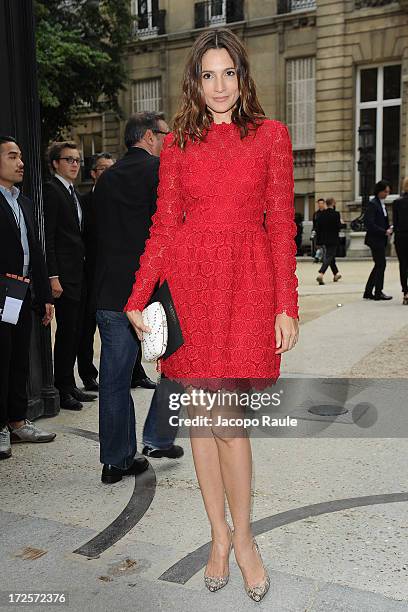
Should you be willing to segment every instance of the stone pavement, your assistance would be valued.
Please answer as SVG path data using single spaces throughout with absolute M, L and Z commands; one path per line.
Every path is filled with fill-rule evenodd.
M 77 413 L 63 411 L 55 418 L 41 421 L 42 426 L 59 432 L 56 440 L 49 445 L 13 445 L 13 459 L 0 462 L 1 605 L 6 602 L 6 592 L 68 593 L 68 604 L 24 605 L 26 609 L 67 609 L 75 611 L 244 611 L 258 608 L 274 612 L 371 612 L 408 611 L 408 511 L 407 440 L 404 419 L 407 405 L 408 309 L 402 306 L 396 261 L 388 261 L 385 291 L 395 296 L 391 302 L 377 303 L 362 301 L 362 289 L 372 263 L 339 261 L 343 279 L 335 285 L 327 273 L 327 284 L 319 288 L 315 281 L 317 266 L 309 262 L 299 262 L 301 306 L 301 336 L 297 348 L 283 357 L 282 383 L 319 378 L 333 381 L 362 377 L 370 379 L 367 386 L 353 391 L 360 400 L 374 388 L 378 421 L 371 428 L 358 421 L 363 436 L 356 435 L 356 423 L 345 414 L 337 420 L 301 418 L 297 436 L 253 437 L 254 473 L 252 521 L 263 556 L 271 576 L 271 591 L 261 604 L 252 603 L 244 592 L 240 573 L 232 554 L 230 583 L 220 592 L 211 594 L 202 585 L 202 569 L 206 560 L 209 531 L 194 471 L 188 439 L 179 439 L 187 454 L 181 460 L 151 460 L 151 469 L 136 479 L 129 477 L 113 486 L 101 485 L 97 438 L 98 420 L 97 401 Z M 152 392 L 137 388 L 134 392 L 139 439 Z M 390 435 L 381 435 L 384 414 L 395 426 Z M 153 377 L 154 368 L 146 366 Z

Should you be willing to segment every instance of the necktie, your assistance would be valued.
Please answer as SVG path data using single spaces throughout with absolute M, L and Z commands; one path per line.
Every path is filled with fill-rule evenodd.
M 81 230 L 81 221 L 79 211 L 79 205 L 78 201 L 73 185 L 70 185 L 69 188 L 74 207 L 75 215 L 77 221 L 80 228 Z

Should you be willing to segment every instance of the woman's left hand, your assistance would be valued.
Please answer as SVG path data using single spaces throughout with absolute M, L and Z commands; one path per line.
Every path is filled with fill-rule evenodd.
M 274 354 L 281 354 L 292 349 L 297 344 L 299 333 L 299 324 L 297 319 L 289 316 L 285 313 L 281 313 L 276 316 L 275 325 L 276 350 Z

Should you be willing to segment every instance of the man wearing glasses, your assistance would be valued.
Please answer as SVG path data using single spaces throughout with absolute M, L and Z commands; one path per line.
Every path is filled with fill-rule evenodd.
M 74 376 L 74 368 L 77 352 L 82 314 L 85 302 L 84 264 L 85 260 L 85 248 L 83 240 L 83 213 L 79 197 L 73 184 L 80 170 L 81 158 L 77 145 L 72 142 L 58 142 L 51 145 L 48 152 L 49 167 L 53 175 L 51 179 L 44 187 L 44 216 L 47 264 L 52 292 L 55 302 L 55 310 L 57 326 L 54 348 L 54 384 L 59 391 L 61 408 L 72 410 L 82 410 L 82 402 L 93 401 L 97 396 L 84 393 L 77 388 Z

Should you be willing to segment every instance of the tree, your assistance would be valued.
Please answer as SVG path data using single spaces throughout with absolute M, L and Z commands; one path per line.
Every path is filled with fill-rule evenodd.
M 84 105 L 98 111 L 108 108 L 119 111 L 118 98 L 119 91 L 124 88 L 127 78 L 123 58 L 131 28 L 131 18 L 128 0 L 35 0 L 38 74 L 42 129 L 42 140 L 44 145 L 60 136 L 62 131 L 71 125 L 73 118 Z

